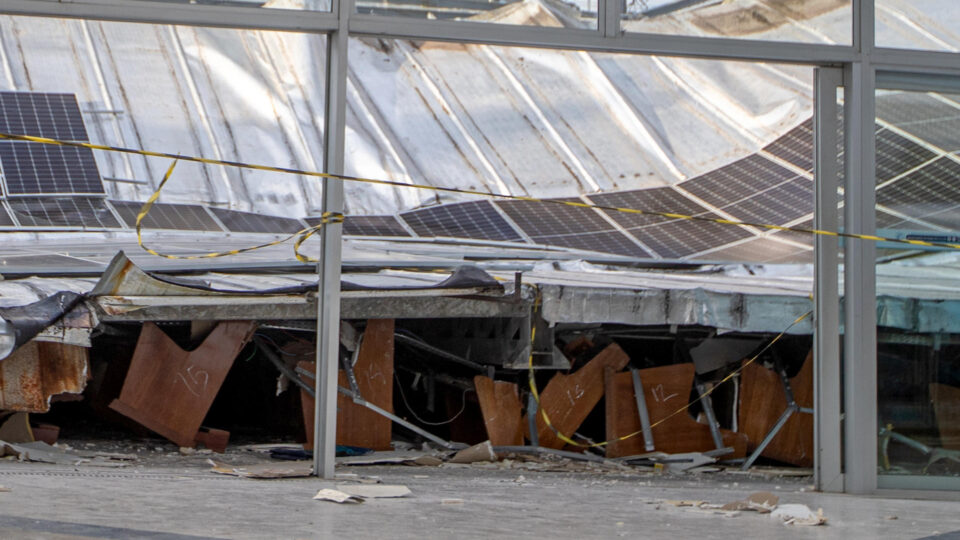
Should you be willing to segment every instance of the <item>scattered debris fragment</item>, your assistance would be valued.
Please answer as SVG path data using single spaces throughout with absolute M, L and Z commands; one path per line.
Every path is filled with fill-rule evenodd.
M 406 497 L 412 494 L 409 488 L 403 485 L 373 484 L 338 484 L 336 489 L 350 495 L 363 498 L 395 498 Z
M 466 464 L 478 462 L 491 462 L 497 460 L 497 456 L 490 441 L 488 440 L 481 443 L 459 451 L 449 460 L 449 463 L 462 464 Z
M 0 492 L 11 492 L 12 490 L 13 489 L 0 485 Z
M 35 439 L 29 421 L 29 414 L 25 412 L 17 412 L 8 415 L 0 426 L 0 440 L 12 443 L 22 443 L 33 442 Z
M 343 504 L 364 503 L 364 498 L 356 496 L 333 489 L 326 488 L 319 490 L 313 499 L 318 500 L 324 500 Z
M 440 457 L 429 452 L 413 451 L 391 451 L 387 452 L 374 452 L 368 455 L 352 456 L 337 458 L 337 465 L 351 465 L 355 466 L 399 464 L 427 466 L 436 466 L 441 465 L 444 461 Z
M 464 500 L 459 498 L 444 498 L 439 502 L 443 505 L 462 505 L 464 502 Z
M 779 497 L 769 492 L 758 492 L 752 494 L 745 499 L 736 501 L 724 505 L 719 509 L 727 511 L 740 511 L 745 510 L 756 511 L 759 513 L 769 513 L 776 509 L 779 501 Z
M 305 477 L 312 475 L 312 463 L 302 462 L 267 463 L 263 464 L 239 466 L 233 466 L 226 464 L 219 463 L 213 460 L 207 460 L 212 467 L 211 472 L 227 475 L 237 476 L 247 478 L 269 479 Z
M 771 512 L 771 517 L 783 520 L 785 524 L 789 525 L 812 526 L 819 526 L 827 523 L 827 518 L 824 516 L 822 508 L 815 513 L 808 507 L 802 504 L 784 504 L 779 506 Z

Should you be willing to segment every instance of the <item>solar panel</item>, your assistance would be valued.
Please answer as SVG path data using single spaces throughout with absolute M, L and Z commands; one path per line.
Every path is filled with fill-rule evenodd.
M 763 224 L 782 225 L 813 212 L 813 183 L 805 178 L 797 177 L 796 179 L 768 189 L 743 200 L 722 207 L 723 210 L 741 221 Z
M 615 231 L 603 231 L 590 233 L 533 237 L 534 242 L 542 244 L 591 251 L 644 258 L 652 256 L 622 233 Z
M 679 220 L 639 229 L 631 229 L 629 232 L 664 258 L 678 258 L 683 257 L 751 236 L 750 232 L 741 227 L 714 223 L 686 220 Z
M 913 216 L 933 224 L 953 229 L 960 229 L 960 164 L 947 157 L 943 157 L 877 190 L 877 203 L 908 216 Z
M 620 232 L 593 209 L 576 207 L 544 202 L 512 201 L 500 201 L 495 202 L 535 243 L 646 258 L 651 256 L 631 239 Z M 557 199 L 576 202 L 584 202 L 577 198 Z
M 612 226 L 593 210 L 589 208 L 582 208 L 546 202 L 518 201 L 497 201 L 496 203 L 528 236 L 533 237 L 568 235 L 614 230 Z M 582 203 L 579 198 L 568 198 L 559 200 Z
M 104 190 L 93 152 L 88 149 L 56 146 L 16 141 L 2 141 L 0 145 L 0 163 L 8 195 L 78 194 L 103 194 Z M 75 95 L 61 94 L 18 92 L 0 92 L 0 131 L 8 133 L 77 141 L 87 141 L 88 137 Z
M 0 205 L 0 227 L 11 227 L 15 225 L 7 210 L 4 206 Z
M 213 213 L 228 230 L 236 232 L 288 234 L 295 233 L 305 228 L 304 224 L 298 219 L 215 208 L 209 208 Z
M 395 217 L 383 215 L 384 216 L 345 216 L 343 234 L 357 236 L 409 237 L 410 235 Z M 317 224 L 312 222 L 310 217 L 305 220 L 312 225 Z M 314 220 L 319 223 L 319 218 Z
M 798 178 L 796 174 L 758 155 L 752 155 L 745 158 L 680 184 L 681 188 L 710 204 L 719 207 L 726 206 L 788 181 Z
M 22 227 L 72 227 L 95 228 L 121 228 L 120 224 L 116 219 L 102 198 L 88 197 L 50 197 L 36 198 L 24 197 L 9 200 L 8 204 L 12 212 Z
M 897 176 L 936 157 L 934 153 L 908 139 L 886 129 L 881 129 L 876 136 L 876 175 L 878 183 L 888 180 Z
M 589 200 L 598 205 L 641 210 L 676 213 L 688 215 L 705 215 L 710 214 L 708 210 L 674 189 L 667 187 L 621 192 L 595 194 L 589 196 Z M 671 220 L 671 218 L 657 216 L 633 214 L 611 211 L 604 211 L 620 225 L 628 229 L 645 227 Z
M 442 236 L 504 241 L 521 241 L 522 237 L 500 214 L 490 201 L 476 201 L 443 205 L 413 211 L 401 214 L 401 218 L 412 228 L 417 235 L 425 237 Z
M 695 260 L 724 262 L 729 261 L 763 263 L 809 263 L 813 256 L 812 251 L 804 250 L 779 242 L 774 241 L 767 238 L 758 238 L 741 243 L 692 258 Z
M 814 146 L 813 121 L 809 119 L 764 148 L 765 151 L 801 168 L 808 171 L 812 171 L 814 167 Z
M 955 106 L 928 95 L 914 92 L 878 95 L 876 103 L 877 116 L 918 137 L 948 152 L 960 150 L 960 105 Z
M 749 232 L 742 228 L 704 222 L 606 211 L 610 217 L 643 243 L 665 258 L 678 258 L 749 236 Z M 590 195 L 590 200 L 600 205 L 675 213 L 714 218 L 719 217 L 674 189 L 665 187 L 625 192 Z
M 0 145 L 0 163 L 8 195 L 74 194 L 103 194 L 104 190 L 97 165 L 91 150 L 87 149 L 47 145 L 38 143 L 2 141 Z
M 923 231 L 934 230 L 930 227 L 912 220 L 902 218 L 902 217 L 885 212 L 883 208 L 877 208 L 876 219 L 878 229 L 892 229 L 915 230 Z
M 0 131 L 11 134 L 26 135 L 73 141 L 89 141 L 76 97 L 72 94 L 40 93 L 26 92 L 0 92 Z
M 188 230 L 209 231 L 223 231 L 220 227 L 202 206 L 195 205 L 179 204 L 155 203 L 142 223 L 143 228 L 156 229 Z M 111 201 L 113 205 L 127 226 L 131 228 L 135 227 L 137 216 L 143 206 L 142 202 L 128 201 Z

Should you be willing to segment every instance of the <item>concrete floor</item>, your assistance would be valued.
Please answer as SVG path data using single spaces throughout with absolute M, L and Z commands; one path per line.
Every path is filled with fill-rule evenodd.
M 203 456 L 117 469 L 70 467 L 0 460 L 0 484 L 12 490 L 0 494 L 0 538 L 139 538 L 162 539 L 201 538 L 447 538 L 531 537 L 536 538 L 690 538 L 707 535 L 712 539 L 787 538 L 960 538 L 960 502 L 889 499 L 810 493 L 809 478 L 769 480 L 757 477 L 720 473 L 678 477 L 648 474 L 544 472 L 463 467 L 341 467 L 338 472 L 380 477 L 383 483 L 408 485 L 413 495 L 402 499 L 376 499 L 352 506 L 312 500 L 317 490 L 332 484 L 316 479 L 253 480 L 211 474 Z M 765 515 L 744 511 L 732 517 L 659 503 L 668 499 L 691 499 L 723 504 L 765 489 L 779 495 L 781 503 L 803 503 L 814 509 L 822 507 L 830 523 L 819 527 L 786 526 Z M 443 499 L 463 499 L 461 504 L 444 504 Z

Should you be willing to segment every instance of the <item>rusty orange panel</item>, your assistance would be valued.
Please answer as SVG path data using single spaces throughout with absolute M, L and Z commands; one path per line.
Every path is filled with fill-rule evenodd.
M 86 386 L 88 370 L 88 348 L 57 343 L 32 341 L 24 345 L 9 357 L 0 362 L 0 409 L 41 413 L 49 411 L 51 396 L 64 393 L 81 393 Z

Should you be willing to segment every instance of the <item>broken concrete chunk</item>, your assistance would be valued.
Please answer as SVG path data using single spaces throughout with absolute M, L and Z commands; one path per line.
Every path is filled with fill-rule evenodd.
M 333 489 L 320 489 L 312 499 L 319 500 L 324 500 L 334 502 L 341 504 L 361 503 L 365 501 L 363 498 Z
M 394 498 L 407 497 L 412 493 L 406 486 L 402 485 L 372 484 L 338 484 L 337 489 L 342 492 L 353 496 L 365 498 Z
M 460 451 L 449 460 L 449 463 L 462 464 L 466 464 L 478 462 L 490 462 L 498 460 L 496 454 L 490 441 L 488 440 Z

